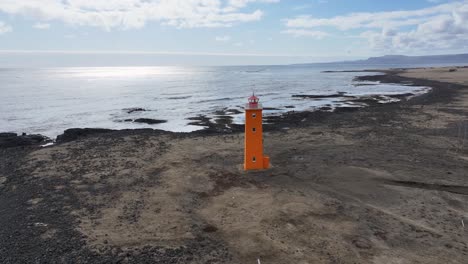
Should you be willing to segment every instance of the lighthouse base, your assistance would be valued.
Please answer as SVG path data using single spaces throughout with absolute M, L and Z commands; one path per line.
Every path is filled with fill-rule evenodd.
M 248 171 L 249 170 L 262 170 L 270 168 L 270 157 L 266 156 L 263 156 L 263 157 L 259 162 L 251 163 L 250 164 L 244 163 L 244 170 Z

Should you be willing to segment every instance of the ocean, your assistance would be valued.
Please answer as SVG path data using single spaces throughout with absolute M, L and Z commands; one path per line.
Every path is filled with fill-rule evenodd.
M 352 81 L 355 76 L 379 73 L 348 73 L 344 72 L 328 73 L 322 72 L 328 70 L 344 70 L 338 65 L 320 66 L 294 65 L 290 66 L 177 67 L 84 67 L 70 68 L 14 69 L 6 68 L 0 69 L 0 132 L 32 133 L 45 135 L 53 138 L 69 128 L 100 128 L 121 129 L 150 128 L 181 132 L 188 132 L 204 128 L 192 125 L 187 118 L 203 115 L 212 118 L 221 112 L 228 110 L 235 123 L 243 123 L 242 107 L 253 92 L 257 95 L 265 108 L 264 115 L 276 115 L 289 111 L 312 111 L 321 107 L 360 107 L 364 105 L 351 103 L 341 96 L 326 98 L 299 98 L 292 95 L 331 95 L 340 93 L 350 96 L 413 94 L 425 93 L 429 88 L 366 82 L 362 83 Z M 153 125 L 131 122 L 139 118 L 167 120 L 167 122 Z M 348 66 L 348 70 L 375 68 L 371 65 L 353 67 Z

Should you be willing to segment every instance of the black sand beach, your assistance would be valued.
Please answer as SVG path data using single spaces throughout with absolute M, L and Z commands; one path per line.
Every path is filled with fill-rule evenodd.
M 4 135 L 0 142 L 0 263 L 259 263 L 338 263 L 466 263 L 468 256 L 468 186 L 468 68 L 460 68 L 453 72 L 448 68 L 386 71 L 384 75 L 361 77 L 359 79 L 433 87 L 432 92 L 397 103 L 381 104 L 375 102 L 365 108 L 340 108 L 335 111 L 293 112 L 269 119 L 265 129 L 265 151 L 270 157 L 273 166 L 270 170 L 246 173 L 241 170 L 243 150 L 242 126 L 225 127 L 229 120 L 210 124 L 207 130 L 189 133 L 175 133 L 153 130 L 70 130 L 51 147 L 40 148 L 45 141 L 36 136 L 32 139 Z M 196 122 L 205 122 L 201 116 Z

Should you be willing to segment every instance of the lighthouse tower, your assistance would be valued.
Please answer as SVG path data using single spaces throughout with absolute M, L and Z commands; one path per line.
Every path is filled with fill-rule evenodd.
M 259 102 L 259 98 L 254 95 L 248 98 L 248 102 L 245 107 L 245 142 L 244 165 L 244 170 L 257 170 L 266 169 L 270 167 L 269 157 L 263 155 L 263 140 L 262 117 L 262 106 Z

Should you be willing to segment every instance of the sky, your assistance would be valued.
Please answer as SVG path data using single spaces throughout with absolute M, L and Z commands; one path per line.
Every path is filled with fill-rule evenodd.
M 426 55 L 460 53 L 468 53 L 468 0 L 451 1 L 437 0 L 394 0 L 390 1 L 362 0 L 156 0 L 0 0 L 0 67 L 17 66 L 96 66 L 161 65 L 220 65 L 281 64 L 351 60 L 390 54 L 415 55 Z

